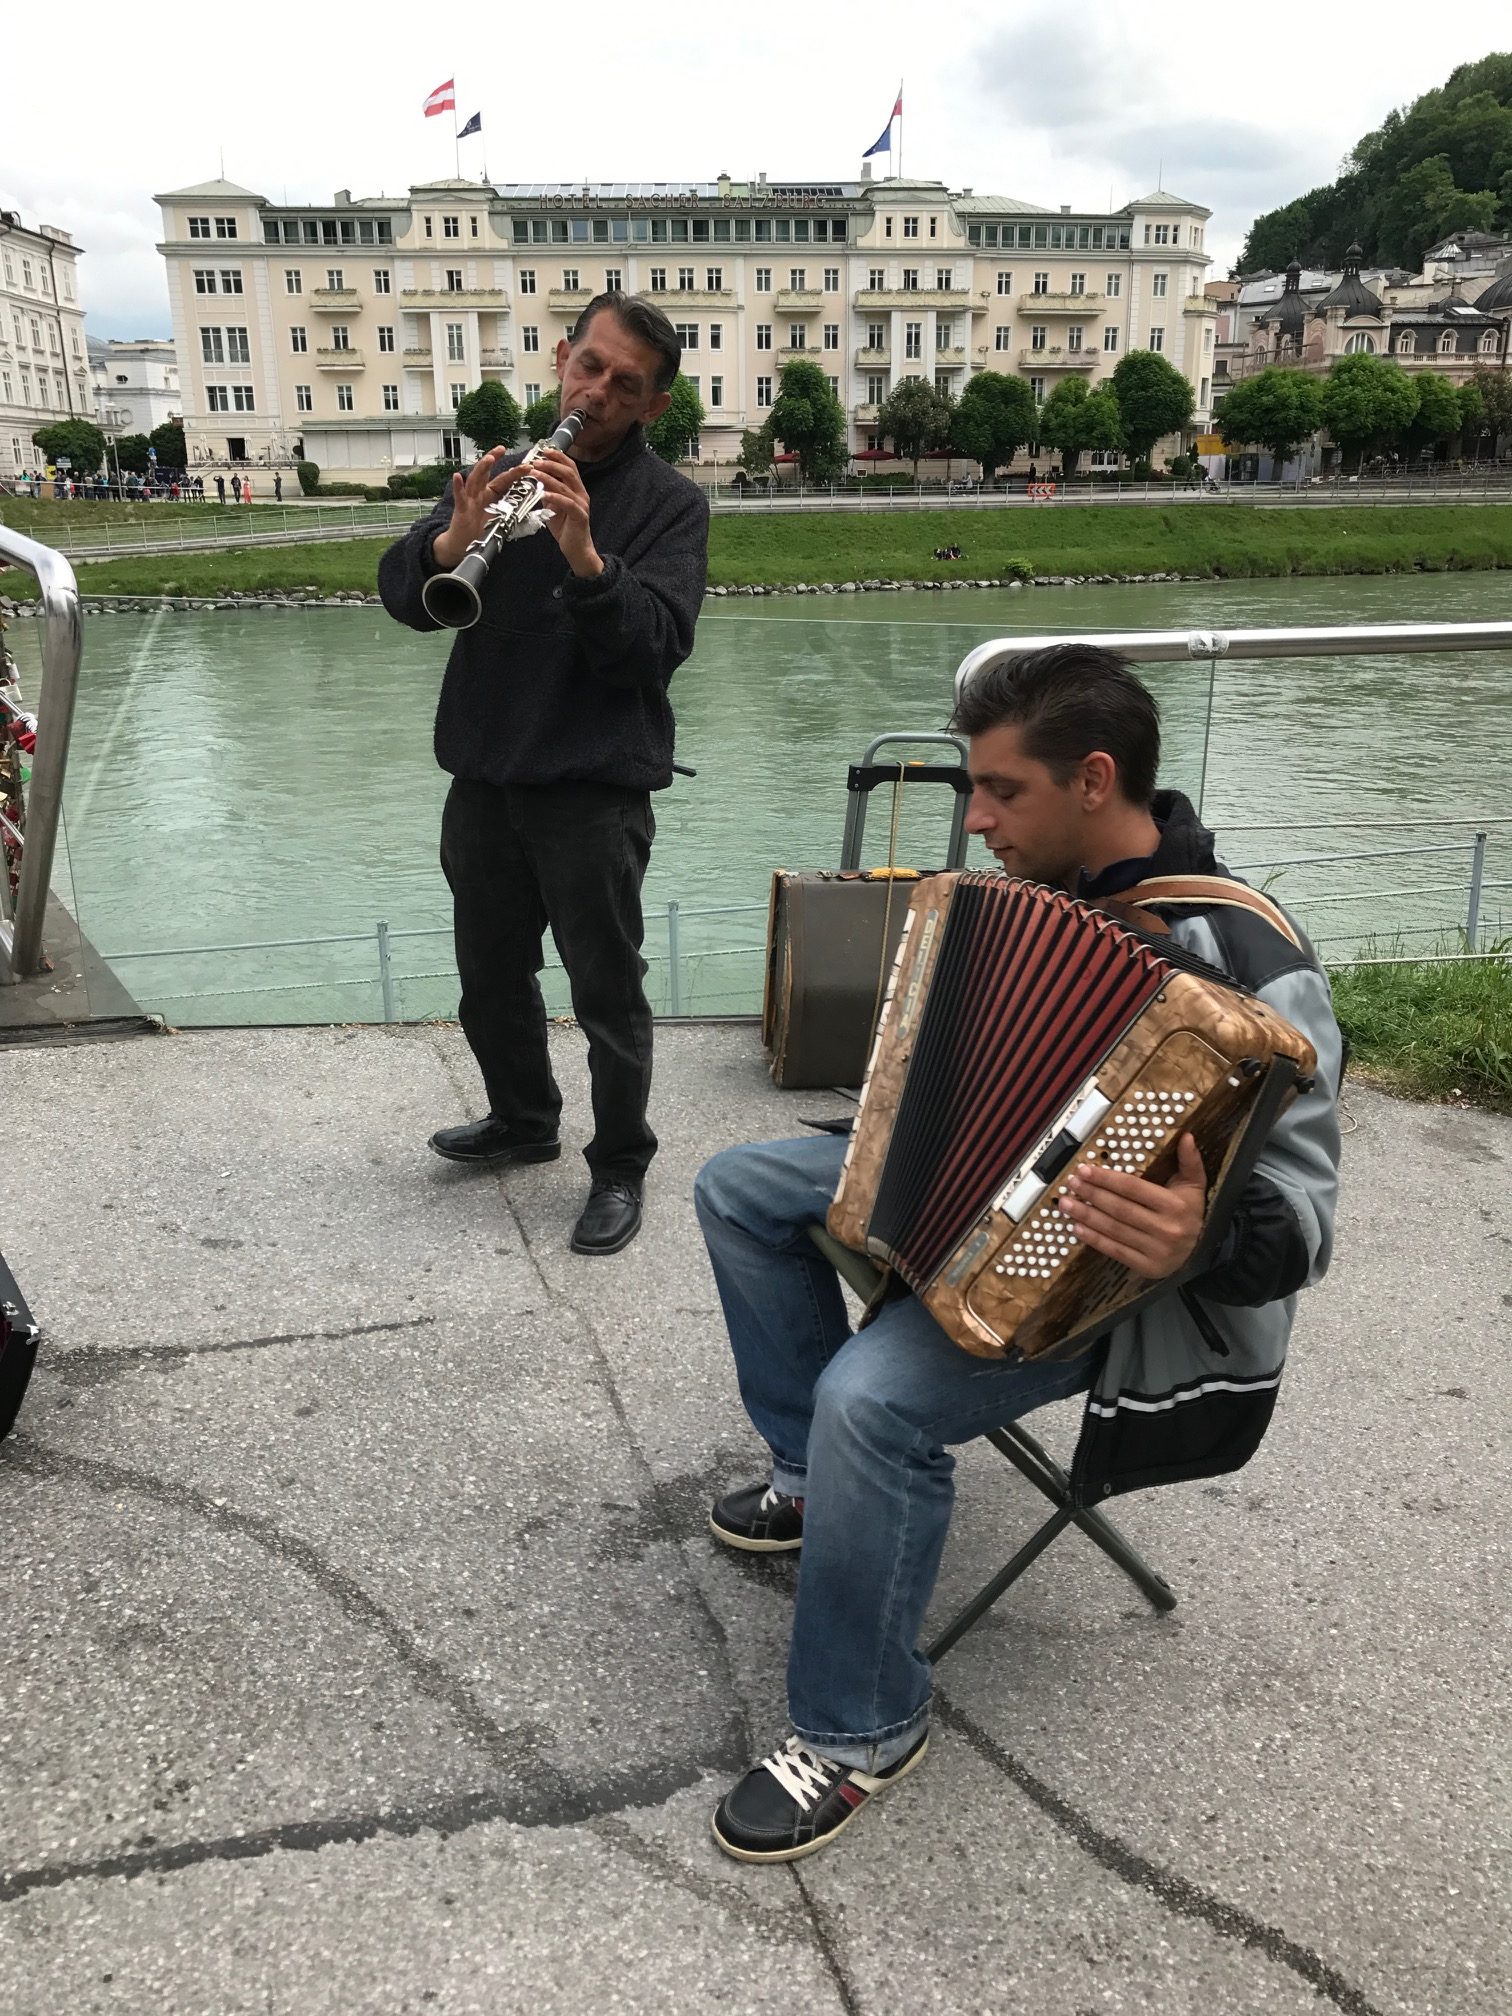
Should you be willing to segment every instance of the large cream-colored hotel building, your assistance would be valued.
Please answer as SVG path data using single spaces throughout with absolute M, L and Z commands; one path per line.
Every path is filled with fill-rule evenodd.
M 684 367 L 708 415 L 698 454 L 703 473 L 732 470 L 743 428 L 761 425 L 788 359 L 812 359 L 825 370 L 851 421 L 851 452 L 877 449 L 876 410 L 900 379 L 918 376 L 956 394 L 982 368 L 1024 375 L 1041 397 L 1069 373 L 1101 381 L 1129 348 L 1160 350 L 1194 387 L 1196 428 L 1210 419 L 1215 309 L 1205 297 L 1207 209 L 1161 191 L 1105 215 L 1078 214 L 901 177 L 820 185 L 719 179 L 699 184 L 487 184 L 458 180 L 415 186 L 404 201 L 338 193 L 329 206 L 286 206 L 222 180 L 158 196 L 190 461 L 287 462 L 302 453 L 330 477 L 381 481 L 392 470 L 470 453 L 451 418 L 462 396 L 486 378 L 502 381 L 523 405 L 554 387 L 554 348 L 594 293 L 613 287 L 654 297 L 680 331 Z

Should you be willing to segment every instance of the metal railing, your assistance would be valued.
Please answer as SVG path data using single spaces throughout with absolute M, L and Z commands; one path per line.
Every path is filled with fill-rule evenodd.
M 26 568 L 38 582 L 44 627 L 42 652 L 44 673 L 21 852 L 21 871 L 13 924 L 0 922 L 0 985 L 31 977 L 41 968 L 43 927 L 55 853 L 82 650 L 79 594 L 73 569 L 61 554 L 0 525 L 0 561 Z

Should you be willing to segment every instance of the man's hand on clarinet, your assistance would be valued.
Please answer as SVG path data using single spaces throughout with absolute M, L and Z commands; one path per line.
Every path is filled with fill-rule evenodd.
M 458 472 L 452 476 L 453 515 L 447 527 L 432 543 L 432 560 L 439 571 L 450 572 L 457 566 L 469 546 L 482 536 L 488 525 L 486 506 L 504 494 L 514 480 L 516 472 L 512 469 L 501 475 L 495 473 L 511 450 L 500 447 L 486 452 L 465 474 Z
M 1164 1184 L 1086 1163 L 1069 1180 L 1061 1205 L 1079 1239 L 1090 1248 L 1120 1262 L 1145 1279 L 1161 1280 L 1177 1272 L 1194 1253 L 1202 1230 L 1208 1183 L 1201 1155 L 1191 1134 L 1183 1134 L 1178 1141 L 1176 1170 Z
M 589 580 L 603 572 L 604 562 L 594 546 L 590 529 L 590 501 L 577 465 L 567 453 L 547 448 L 531 466 L 531 473 L 541 481 L 545 489 L 540 508 L 551 513 L 545 522 L 574 575 Z

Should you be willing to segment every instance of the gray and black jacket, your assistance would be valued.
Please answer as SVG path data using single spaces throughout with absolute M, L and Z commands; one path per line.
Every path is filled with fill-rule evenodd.
M 575 578 L 548 531 L 507 544 L 484 581 L 479 624 L 457 633 L 446 667 L 435 722 L 435 756 L 440 767 L 461 779 L 500 786 L 600 783 L 646 791 L 671 783 L 675 725 L 667 690 L 673 672 L 690 654 L 706 581 L 709 507 L 701 489 L 651 452 L 638 426 L 609 457 L 578 466 L 589 495 L 592 538 L 606 565 L 592 582 Z M 381 556 L 377 584 L 387 612 L 416 631 L 436 630 L 421 601 L 422 584 L 435 569 L 431 547 L 453 515 L 450 490 L 432 511 Z
M 1255 912 L 1212 905 L 1160 905 L 1174 941 L 1233 976 L 1299 1029 L 1317 1049 L 1318 1071 L 1313 1089 L 1298 1097 L 1274 1125 L 1208 1271 L 1118 1324 L 1102 1345 L 1073 1464 L 1073 1483 L 1082 1502 L 1149 1486 L 1212 1476 L 1239 1468 L 1257 1449 L 1273 1414 L 1299 1291 L 1325 1273 L 1331 1253 L 1340 1142 L 1336 1108 L 1343 1050 L 1326 977 L 1305 938 L 1301 950 Z M 1083 884 L 1077 893 L 1093 903 L 1150 877 L 1172 874 L 1228 875 L 1189 802 L 1179 793 L 1158 793 L 1153 808 L 1163 838 L 1154 857 L 1119 864 Z

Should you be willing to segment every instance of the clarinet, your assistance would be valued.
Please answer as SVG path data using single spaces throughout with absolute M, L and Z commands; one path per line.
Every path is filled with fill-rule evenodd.
M 539 479 L 529 473 L 530 465 L 548 448 L 566 451 L 579 435 L 587 416 L 581 409 L 565 415 L 551 435 L 532 445 L 516 468 L 511 486 L 485 509 L 490 522 L 482 535 L 470 544 L 454 570 L 429 577 L 422 587 L 422 601 L 427 614 L 441 626 L 460 630 L 476 625 L 482 612 L 481 587 L 504 544 L 539 530 L 542 520 L 535 515 L 545 488 Z

